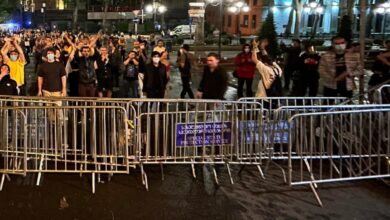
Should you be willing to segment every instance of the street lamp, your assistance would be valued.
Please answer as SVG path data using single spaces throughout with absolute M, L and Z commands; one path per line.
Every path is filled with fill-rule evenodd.
M 378 7 L 373 11 L 376 11 L 374 12 L 383 16 L 382 25 L 382 32 L 383 40 L 385 40 L 386 30 L 385 25 L 387 18 L 387 14 L 390 14 L 390 2 L 385 2 L 385 3 L 378 5 Z
M 207 6 L 207 5 L 218 6 L 219 6 L 220 20 L 219 34 L 218 43 L 218 54 L 221 59 L 221 46 L 222 38 L 223 20 L 224 16 L 223 11 L 223 0 L 205 0 L 206 2 L 206 8 Z
M 239 1 L 237 2 L 228 8 L 228 11 L 234 14 L 236 14 L 237 18 L 237 28 L 236 33 L 237 31 L 237 35 L 240 39 L 240 15 L 241 11 L 245 13 L 249 12 L 250 11 L 250 7 L 244 2 L 243 1 Z
M 46 3 L 42 3 L 41 13 L 43 14 L 43 21 L 44 29 L 46 29 L 45 26 L 45 13 Z
M 167 11 L 167 7 L 164 5 L 160 3 L 153 0 L 153 3 L 145 6 L 145 11 L 148 13 L 153 13 L 153 16 L 154 24 L 156 24 L 157 14 L 163 14 Z

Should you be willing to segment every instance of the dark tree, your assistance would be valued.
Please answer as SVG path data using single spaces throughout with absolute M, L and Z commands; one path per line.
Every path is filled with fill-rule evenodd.
M 275 58 L 279 53 L 279 48 L 277 40 L 277 35 L 274 20 L 274 16 L 272 12 L 273 11 L 269 11 L 267 16 L 261 27 L 259 34 L 258 33 L 259 39 L 268 39 L 269 43 L 268 52 L 271 57 L 271 58 Z
M 345 40 L 349 42 L 350 45 L 352 38 L 352 22 L 350 16 L 346 15 L 344 15 L 341 20 L 339 31 L 339 36 L 341 36 L 345 38 Z

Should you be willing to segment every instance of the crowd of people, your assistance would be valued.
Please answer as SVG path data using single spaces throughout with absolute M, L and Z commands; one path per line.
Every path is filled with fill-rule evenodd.
M 167 85 L 171 78 L 171 70 L 170 55 L 161 38 L 154 41 L 148 41 L 140 37 L 132 41 L 131 47 L 123 36 L 113 36 L 100 33 L 89 35 L 84 33 L 56 32 L 49 33 L 29 31 L 25 31 L 15 34 L 10 34 L 0 37 L 1 50 L 0 61 L 1 68 L 0 79 L 0 95 L 26 95 L 25 76 L 25 67 L 30 61 L 30 57 L 34 57 L 35 72 L 37 76 L 37 96 L 46 96 L 113 97 L 114 88 L 120 88 L 120 96 L 124 98 L 166 98 Z M 333 97 L 337 96 L 352 97 L 355 88 L 354 79 L 364 73 L 357 44 L 351 44 L 342 37 L 338 36 L 332 39 L 332 47 L 320 56 L 313 45 L 307 42 L 303 43 L 298 39 L 294 39 L 291 46 L 281 45 L 281 51 L 287 55 L 283 68 L 269 55 L 268 40 L 264 39 L 243 45 L 242 50 L 234 59 L 235 68 L 233 74 L 237 78 L 238 84 L 237 94 L 238 98 L 244 97 L 244 88 L 246 97 L 292 96 L 317 96 L 319 89 L 319 80 L 322 80 L 324 96 Z M 178 52 L 176 64 L 180 73 L 182 85 L 181 98 L 187 98 L 223 99 L 228 87 L 229 78 L 225 70 L 219 64 L 220 59 L 218 54 L 210 53 L 207 57 L 207 62 L 203 70 L 203 74 L 198 88 L 193 88 L 191 83 L 194 72 L 195 60 L 189 45 L 183 44 Z M 386 41 L 387 51 L 379 55 L 373 66 L 374 73 L 369 83 L 371 87 L 390 79 L 390 41 Z M 257 85 L 252 85 L 257 72 L 261 79 Z

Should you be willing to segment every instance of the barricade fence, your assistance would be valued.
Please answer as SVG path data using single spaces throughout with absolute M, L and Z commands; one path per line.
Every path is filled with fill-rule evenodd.
M 289 174 L 288 178 L 290 185 L 296 185 L 309 184 L 314 192 L 319 203 L 322 204 L 315 190 L 318 183 L 322 183 L 386 177 L 390 177 L 390 165 L 389 161 L 390 151 L 390 108 L 382 108 L 380 109 L 365 109 L 345 111 L 322 112 L 312 113 L 304 113 L 295 115 L 289 119 L 289 158 L 288 162 Z
M 161 165 L 187 164 L 192 166 L 192 174 L 196 179 L 195 164 L 211 165 L 226 165 L 231 183 L 234 183 L 229 165 L 256 165 L 260 174 L 264 178 L 262 166 L 274 164 L 282 170 L 286 182 L 285 169 L 288 169 L 288 181 L 290 185 L 309 184 L 313 187 L 318 183 L 381 176 L 387 176 L 378 171 L 379 159 L 381 163 L 380 171 L 384 168 L 383 161 L 390 156 L 389 148 L 380 151 L 378 147 L 387 144 L 390 132 L 388 128 L 390 105 L 356 105 L 354 101 L 348 101 L 344 98 L 303 98 L 295 97 L 259 99 L 255 98 L 248 98 L 237 101 L 155 99 L 109 99 L 89 98 L 17 97 L 12 99 L 0 97 L 4 101 L 0 109 L 2 130 L 7 129 L 2 135 L 1 144 L 1 173 L 6 174 L 19 174 L 52 172 L 91 173 L 92 175 L 101 174 L 129 173 L 130 167 L 140 166 L 143 185 L 148 189 L 147 177 L 144 165 Z M 215 180 L 218 184 L 217 171 L 212 166 Z M 0 188 L 4 184 L 3 176 Z M 21 106 L 13 103 L 24 103 Z M 313 188 L 320 203 L 321 201 Z
M 377 101 L 378 99 L 378 103 L 381 104 L 386 104 L 390 103 L 390 85 L 388 84 L 386 84 L 381 86 L 376 90 L 375 95 Z
M 127 110 L 121 107 L 87 106 L 79 106 L 75 107 L 65 106 L 26 106 L 22 107 L 0 107 L 1 123 L 2 136 L 0 152 L 2 156 L 0 171 L 4 174 L 14 174 L 39 173 L 36 185 L 40 184 L 40 173 L 87 173 L 98 174 L 105 173 L 109 174 L 129 172 L 129 162 L 135 158 L 129 156 L 129 151 L 135 152 L 135 144 L 128 141 L 132 139 L 128 126 Z M 1 188 L 4 182 L 4 175 L 1 182 Z

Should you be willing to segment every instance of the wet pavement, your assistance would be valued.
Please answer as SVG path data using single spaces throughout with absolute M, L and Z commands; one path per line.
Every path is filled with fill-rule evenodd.
M 30 174 L 26 177 L 16 176 L 11 176 L 11 181 L 5 181 L 4 189 L 0 194 L 0 219 L 133 219 L 390 219 L 390 187 L 378 180 L 325 184 L 319 186 L 318 192 L 324 204 L 323 208 L 319 207 L 309 186 L 291 187 L 285 184 L 280 170 L 272 165 L 265 172 L 266 179 L 261 179 L 256 167 L 248 166 L 240 172 L 242 166 L 237 165 L 231 166 L 234 184 L 230 183 L 226 166 L 216 166 L 220 185 L 215 184 L 210 166 L 196 165 L 196 179 L 192 178 L 191 167 L 187 165 L 170 165 L 164 166 L 164 181 L 162 177 L 160 167 L 155 165 L 145 166 L 148 177 L 150 191 L 146 191 L 142 183 L 139 168 L 131 170 L 129 175 L 114 175 L 109 182 L 105 175 L 100 176 L 103 182 L 96 185 L 96 194 L 91 194 L 91 175 L 67 174 L 45 174 L 41 186 L 35 186 L 36 175 Z M 172 75 L 170 86 L 169 97 L 178 98 L 181 90 L 179 73 L 175 70 Z M 234 86 L 230 86 L 226 96 L 230 100 L 235 99 L 236 93 Z M 194 73 L 193 82 L 194 92 L 201 76 Z M 29 73 L 28 80 L 31 85 L 35 77 L 33 73 Z M 27 67 L 30 72 L 32 67 Z

